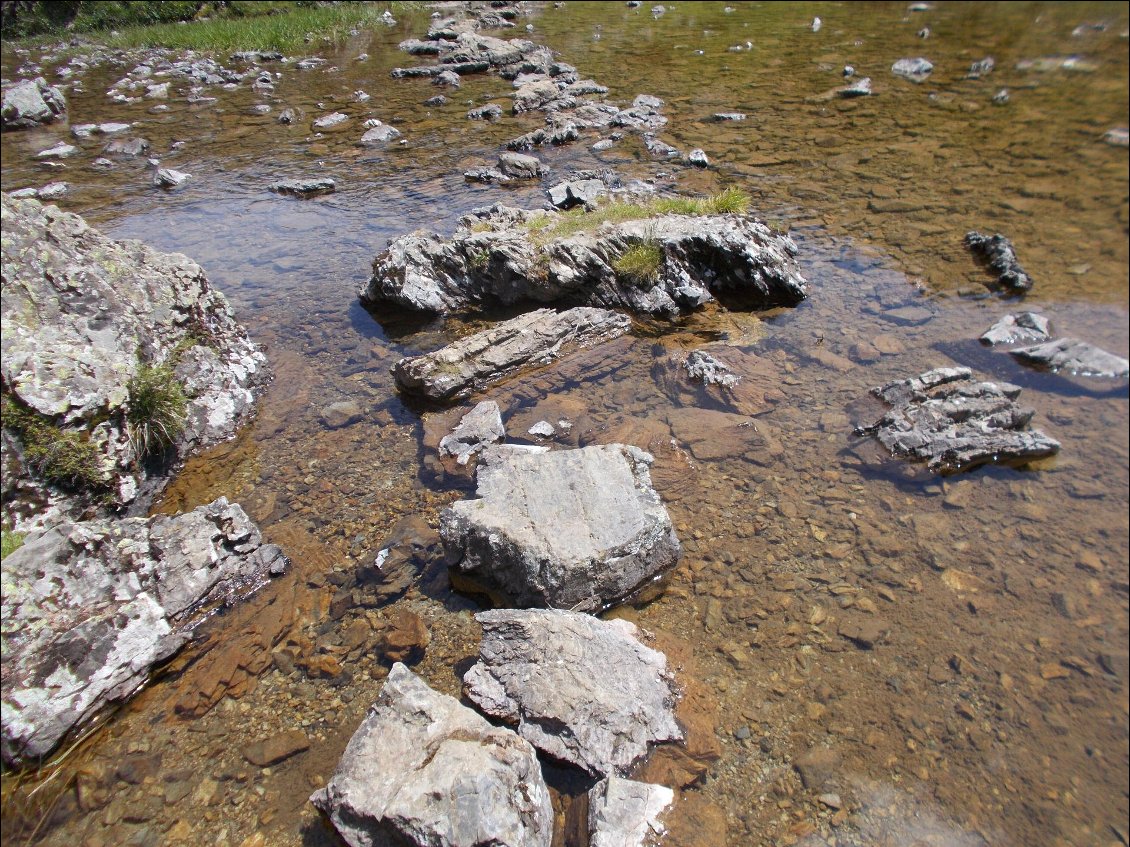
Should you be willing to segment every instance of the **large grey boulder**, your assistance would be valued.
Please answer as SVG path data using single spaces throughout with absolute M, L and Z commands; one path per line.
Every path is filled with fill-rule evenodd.
M 631 321 L 627 316 L 597 308 L 578 307 L 558 313 L 550 309 L 535 310 L 453 343 L 432 353 L 398 360 L 391 369 L 399 390 L 435 401 L 448 401 L 461 399 L 503 380 L 516 372 L 557 360 L 577 351 L 623 335 L 630 329 Z
M 550 452 L 502 447 L 485 450 L 476 473 L 476 498 L 456 502 L 441 515 L 441 533 L 449 558 L 460 572 L 509 596 L 518 605 L 597 611 L 625 599 L 673 567 L 682 552 L 667 511 L 651 484 L 649 469 L 653 457 L 632 445 L 610 444 Z
M 1019 406 L 1015 401 L 1022 389 L 1014 385 L 972 381 L 970 368 L 937 368 L 914 378 L 896 381 L 873 389 L 872 393 L 892 406 L 876 423 L 856 429 L 856 435 L 872 435 L 895 456 L 926 462 L 930 470 L 944 474 L 959 472 L 988 463 L 1020 465 L 1058 453 L 1060 444 L 1040 431 L 1026 429 L 1035 411 Z
M 21 80 L 4 91 L 2 103 L 0 107 L 0 120 L 4 129 L 24 128 L 54 121 L 66 111 L 66 103 L 63 95 L 59 89 L 48 84 L 44 78 L 39 77 L 32 80 Z
M 609 776 L 590 789 L 588 794 L 589 810 L 588 815 L 589 847 L 643 847 L 659 843 L 666 830 L 660 818 L 674 800 L 673 791 L 668 787 Z
M 126 419 L 130 401 L 130 384 L 144 365 L 166 367 L 187 398 L 183 431 L 173 446 L 177 456 L 231 437 L 253 409 L 254 391 L 267 379 L 266 358 L 235 319 L 225 297 L 211 287 L 201 267 L 183 255 L 159 253 L 135 241 L 113 241 L 87 225 L 82 218 L 32 200 L 17 200 L 1 195 L 0 212 L 4 235 L 0 258 L 2 277 L 2 372 L 5 393 L 54 426 L 79 432 L 99 449 L 117 505 L 131 503 L 147 480 L 159 481 L 138 468 L 139 457 Z
M 334 774 L 326 786 L 311 796 L 311 802 L 326 814 L 344 840 L 352 847 L 404 844 L 425 847 L 548 847 L 552 841 L 553 811 L 536 755 L 530 744 L 508 729 L 496 727 L 452 698 L 435 692 L 402 664 L 395 663 L 375 704 L 351 739 Z
M 126 699 L 146 683 L 151 667 L 174 654 L 192 634 L 192 627 L 207 611 L 239 600 L 285 568 L 288 561 L 277 546 L 263 543 L 258 529 L 239 506 L 223 498 L 178 516 L 60 523 L 28 535 L 21 547 L 3 558 L 2 622 L 0 629 L 3 647 L 2 755 L 7 764 L 39 759 L 53 750 L 63 738 L 112 703 Z
M 663 654 L 641 644 L 641 633 L 633 624 L 622 619 L 603 621 L 586 614 L 555 610 L 496 610 L 476 614 L 484 630 L 478 662 L 464 675 L 464 691 L 484 713 L 516 725 L 519 735 L 550 756 L 578 766 L 594 776 L 625 775 L 646 757 L 651 744 L 684 739 L 673 713 L 678 695 Z
M 595 216 L 591 230 L 575 231 L 576 220 L 563 218 L 556 212 L 528 211 L 496 205 L 464 217 L 451 239 L 419 232 L 397 238 L 374 260 L 372 277 L 359 294 L 370 307 L 386 302 L 413 310 L 443 314 L 501 304 L 567 302 L 673 317 L 719 298 L 734 306 L 760 309 L 798 304 L 806 297 L 806 283 L 794 258 L 798 248 L 787 236 L 776 234 L 756 218 L 739 214 L 701 216 L 641 213 L 641 219 L 597 225 Z M 616 270 L 619 262 L 627 251 L 653 248 L 657 259 L 653 273 L 635 274 Z M 570 222 L 558 232 L 554 229 L 565 220 Z
M 1130 373 L 1130 363 L 1127 359 L 1110 353 L 1087 342 L 1073 338 L 1061 338 L 1032 346 L 1012 349 L 1008 352 L 1024 364 L 1057 372 L 1066 372 L 1073 375 L 1117 379 L 1126 379 Z

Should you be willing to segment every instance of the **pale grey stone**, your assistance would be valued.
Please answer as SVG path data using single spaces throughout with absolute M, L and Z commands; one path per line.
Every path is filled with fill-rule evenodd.
M 660 819 L 673 801 L 675 792 L 665 786 L 633 781 L 610 775 L 593 787 L 588 793 L 589 809 L 588 817 L 589 847 L 646 847 L 660 842 L 667 829 Z
M 510 177 L 527 179 L 539 177 L 542 173 L 542 164 L 536 157 L 510 151 L 504 151 L 499 155 L 498 164 L 498 169 Z
M 385 124 L 380 125 L 370 128 L 364 133 L 359 141 L 360 146 L 374 146 L 383 144 L 400 137 L 401 135 L 400 131 L 393 127 Z
M 466 465 L 474 455 L 480 453 L 489 445 L 503 441 L 506 436 L 498 403 L 488 400 L 479 403 L 463 417 L 450 434 L 441 439 L 438 446 L 440 453 L 454 458 L 459 465 Z
M 980 336 L 981 342 L 989 346 L 1022 342 L 1036 342 L 1050 339 L 1049 321 L 1045 316 L 1028 311 L 1019 313 L 1005 315 Z
M 906 58 L 898 60 L 893 64 L 891 70 L 896 75 L 917 83 L 923 82 L 931 73 L 934 67 L 930 61 L 920 57 L 915 58 Z
M 463 676 L 466 695 L 485 713 L 517 726 L 517 733 L 553 758 L 574 764 L 595 776 L 623 776 L 643 760 L 653 744 L 684 739 L 673 713 L 679 696 L 664 655 L 643 645 L 641 632 L 630 622 L 620 619 L 603 621 L 586 614 L 557 610 L 493 610 L 475 615 L 484 630 L 477 663 Z
M 66 111 L 65 99 L 59 89 L 48 84 L 44 78 L 39 77 L 32 80 L 21 80 L 4 91 L 0 112 L 0 120 L 4 129 L 24 128 L 52 122 Z
M 553 810 L 537 757 L 531 745 L 509 729 L 495 727 L 455 699 L 435 692 L 402 664 L 395 663 L 378 698 L 351 739 L 331 780 L 309 799 L 326 814 L 349 847 L 377 847 L 394 844 L 441 847 L 549 847 L 552 840 Z
M 341 125 L 345 123 L 349 120 L 348 116 L 339 112 L 334 112 L 315 119 L 312 124 L 313 129 L 318 130 L 330 129 Z
M 161 168 L 156 171 L 153 181 L 155 185 L 165 188 L 174 188 L 178 187 L 190 179 L 190 174 L 170 168 Z
M 1127 359 L 1110 353 L 1087 342 L 1073 338 L 1062 338 L 1033 346 L 1012 349 L 1008 352 L 1023 363 L 1057 372 L 1067 372 L 1074 375 L 1115 379 L 1126 379 L 1130 373 L 1130 363 Z
M 551 187 L 548 191 L 550 201 L 553 206 L 560 209 L 569 209 L 579 205 L 589 207 L 593 205 L 598 197 L 607 194 L 607 188 L 601 179 L 581 179 L 560 183 Z

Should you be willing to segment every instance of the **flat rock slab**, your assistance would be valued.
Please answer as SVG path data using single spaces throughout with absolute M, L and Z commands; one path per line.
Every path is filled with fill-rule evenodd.
M 980 336 L 980 341 L 987 346 L 1025 342 L 1031 343 L 1050 339 L 1049 321 L 1045 316 L 1032 312 L 1022 312 L 1005 315 Z
M 239 506 L 223 498 L 179 516 L 61 523 L 29 535 L 21 548 L 3 558 L 3 671 L 2 754 L 6 764 L 39 758 L 50 752 L 69 731 L 82 725 L 108 704 L 127 698 L 146 683 L 151 666 L 173 655 L 190 636 L 199 610 L 236 601 L 285 568 L 288 561 L 276 545 L 263 545 L 259 531 Z
M 856 429 L 856 435 L 872 435 L 895 456 L 926 462 L 930 470 L 945 474 L 963 471 L 988 463 L 1019 465 L 1058 453 L 1061 444 L 1039 431 L 1026 429 L 1034 412 L 1015 403 L 1021 389 L 1013 385 L 973 381 L 970 368 L 938 368 L 913 378 L 893 382 L 873 389 L 872 393 L 893 407 L 875 423 Z
M 796 245 L 751 216 L 733 214 L 702 216 L 640 213 L 641 219 L 597 225 L 595 217 L 591 230 L 574 231 L 577 218 L 564 218 L 557 211 L 535 211 L 496 206 L 465 216 L 451 239 L 419 231 L 396 239 L 374 260 L 372 277 L 359 293 L 363 302 L 372 307 L 385 302 L 415 311 L 443 314 L 500 305 L 564 302 L 625 310 L 631 313 L 675 317 L 720 298 L 729 308 L 758 309 L 798 305 L 806 296 L 806 283 L 795 260 Z M 654 245 L 659 258 L 653 278 L 642 281 L 616 270 L 624 254 L 643 245 Z
M 1126 379 L 1130 373 L 1130 362 L 1125 358 L 1114 355 L 1087 342 L 1072 338 L 1062 338 L 1033 346 L 1011 349 L 1009 353 L 1025 364 L 1058 372 L 1066 371 L 1074 375 L 1115 379 Z
M 279 763 L 310 748 L 310 742 L 305 733 L 300 730 L 290 730 L 259 741 L 254 742 L 243 748 L 244 758 L 250 763 L 260 767 L 266 767 Z
M 501 323 L 492 328 L 455 342 L 433 353 L 399 359 L 391 370 L 399 390 L 435 401 L 459 400 L 499 382 L 519 371 L 552 362 L 579 350 L 616 338 L 628 332 L 632 321 L 626 316 L 602 308 L 576 307 L 559 313 L 551 309 L 536 310 Z
M 495 727 L 453 698 L 435 692 L 399 662 L 392 669 L 377 700 L 350 741 L 330 782 L 310 797 L 312 803 L 324 812 L 350 847 L 401 844 L 435 847 L 550 847 L 554 814 L 534 748 L 511 730 Z
M 278 181 L 269 185 L 269 190 L 276 193 L 301 197 L 309 197 L 332 192 L 336 190 L 336 181 L 331 178 L 313 178 L 309 179 L 298 179 Z
M 674 792 L 665 786 L 633 781 L 610 775 L 591 789 L 588 795 L 589 807 L 588 822 L 590 847 L 644 847 L 658 843 L 667 830 L 660 819 L 674 800 Z
M 477 498 L 456 502 L 441 515 L 441 531 L 448 557 L 459 571 L 511 597 L 517 605 L 588 610 L 599 610 L 624 599 L 674 566 L 682 552 L 667 512 L 651 484 L 648 468 L 653 457 L 636 447 L 616 443 L 554 452 L 504 447 L 485 450 L 477 472 Z
M 641 644 L 639 629 L 625 620 L 602 621 L 589 615 L 557 610 L 495 610 L 475 615 L 483 628 L 479 662 L 464 675 L 465 694 L 487 714 L 517 725 L 518 733 L 549 756 L 577 765 L 594 776 L 624 776 L 647 755 L 650 745 L 667 741 L 683 741 L 683 733 L 673 716 L 678 695 L 664 655 Z

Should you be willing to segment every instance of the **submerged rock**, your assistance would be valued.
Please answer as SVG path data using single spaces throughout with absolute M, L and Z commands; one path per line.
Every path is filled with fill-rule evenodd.
M 659 819 L 675 799 L 673 791 L 665 786 L 634 781 L 610 775 L 589 790 L 588 796 L 589 808 L 588 817 L 589 847 L 645 847 L 659 842 L 667 830 Z
M 0 114 L 3 129 L 25 128 L 52 122 L 66 111 L 66 103 L 63 95 L 59 89 L 48 84 L 44 78 L 38 77 L 33 80 L 22 80 L 4 90 Z
M 1045 316 L 1032 312 L 1023 312 L 1004 316 L 979 337 L 982 343 L 991 346 L 1021 342 L 1035 342 L 1050 339 L 1049 322 Z
M 453 698 L 435 692 L 399 662 L 392 669 L 377 700 L 350 741 L 330 782 L 310 797 L 312 803 L 326 814 L 344 840 L 352 847 L 373 847 L 380 844 L 404 844 L 425 847 L 550 847 L 554 814 L 536 755 L 530 744 L 508 729 L 495 727 Z
M 1074 375 L 1118 379 L 1126 379 L 1130 373 L 1130 362 L 1125 358 L 1114 355 L 1087 342 L 1072 338 L 1062 338 L 1029 347 L 1011 349 L 1009 353 L 1025 364 L 1058 372 L 1065 371 Z
M 969 71 L 965 76 L 969 79 L 978 79 L 991 73 L 995 67 L 995 60 L 991 57 L 988 57 L 972 63 Z
M 146 683 L 151 667 L 172 655 L 188 640 L 202 608 L 234 603 L 286 568 L 287 560 L 278 547 L 263 544 L 259 531 L 239 506 L 222 498 L 180 516 L 63 522 L 29 535 L 21 548 L 3 558 L 3 697 L 2 752 L 6 764 L 38 759 L 50 752 L 69 732 L 87 722 L 109 704 L 126 699 Z
M 456 502 L 441 515 L 441 534 L 450 559 L 458 571 L 509 596 L 518 605 L 596 611 L 624 600 L 675 566 L 681 551 L 667 511 L 652 485 L 648 469 L 653 457 L 631 445 L 611 444 L 551 452 L 503 447 L 484 451 L 477 473 L 476 498 Z
M 105 145 L 102 152 L 107 155 L 118 155 L 136 157 L 146 154 L 150 149 L 150 143 L 147 139 L 141 138 L 119 138 L 111 141 Z
M 922 57 L 900 59 L 893 64 L 891 70 L 894 74 L 916 83 L 920 83 L 926 80 L 934 69 L 932 63 Z
M 588 307 L 576 307 L 560 313 L 547 309 L 535 310 L 453 343 L 433 353 L 400 359 L 390 369 L 401 391 L 438 401 L 462 399 L 521 370 L 554 361 L 576 351 L 620 336 L 628 331 L 631 323 L 629 317 L 606 310 Z
M 963 471 L 988 463 L 1019 465 L 1058 453 L 1060 444 L 1040 431 L 1026 429 L 1035 411 L 1015 404 L 1021 389 L 1014 385 L 972 381 L 972 373 L 968 367 L 934 369 L 914 378 L 896 381 L 873 389 L 872 393 L 893 407 L 875 423 L 855 429 L 857 435 L 872 435 L 896 457 L 926 461 L 930 470 L 945 474 Z
M 1011 241 L 1001 234 L 987 236 L 975 231 L 971 231 L 964 236 L 963 244 L 997 274 L 998 282 L 1010 292 L 1024 292 L 1032 287 L 1033 282 L 1020 265 Z
M 702 216 L 660 214 L 629 221 L 602 223 L 597 211 L 590 229 L 577 230 L 577 219 L 563 219 L 554 212 L 528 211 L 498 205 L 464 217 L 451 239 L 420 232 L 396 238 L 374 262 L 373 275 L 360 294 L 367 305 L 387 302 L 418 311 L 445 313 L 502 304 L 566 301 L 673 318 L 718 298 L 733 306 L 758 309 L 799 303 L 806 297 L 806 283 L 794 259 L 796 244 L 749 215 L 733 214 Z M 625 252 L 652 245 L 657 267 L 642 277 L 616 270 Z M 570 225 L 557 235 L 554 228 L 565 221 Z
M 518 734 L 555 759 L 573 764 L 596 776 L 624 776 L 647 756 L 651 744 L 684 740 L 673 711 L 679 696 L 664 655 L 643 645 L 641 632 L 631 623 L 621 619 L 603 621 L 586 614 L 557 610 L 493 610 L 475 615 L 484 630 L 477 663 L 464 676 L 464 693 L 486 714 L 516 725 Z
M 269 186 L 269 190 L 275 193 L 292 195 L 304 198 L 335 191 L 337 182 L 331 178 L 309 178 L 278 181 Z

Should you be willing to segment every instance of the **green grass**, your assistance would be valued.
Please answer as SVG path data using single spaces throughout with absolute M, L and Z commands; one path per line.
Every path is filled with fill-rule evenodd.
M 176 379 L 170 366 L 143 365 L 128 383 L 127 420 L 129 435 L 139 462 L 149 456 L 163 452 L 173 445 L 184 429 L 187 401 L 182 388 Z
M 556 239 L 594 230 L 601 225 L 607 223 L 613 224 L 636 220 L 646 219 L 665 214 L 689 215 L 694 216 L 724 214 L 745 214 L 750 209 L 751 199 L 746 192 L 731 187 L 718 194 L 703 198 L 658 198 L 644 203 L 610 202 L 588 211 L 579 208 L 559 215 L 544 215 L 531 218 L 526 225 L 535 241 L 543 244 Z
M 648 240 L 635 245 L 629 248 L 618 258 L 612 264 L 613 269 L 621 276 L 641 286 L 653 284 L 658 280 L 659 272 L 663 259 L 663 251 L 658 242 L 653 240 Z
M 99 491 L 108 487 L 110 479 L 103 469 L 102 454 L 83 432 L 59 428 L 48 419 L 10 397 L 5 396 L 3 403 L 3 426 L 16 433 L 23 443 L 25 457 L 29 465 L 46 480 L 70 489 Z
M 23 545 L 24 539 L 24 534 L 5 529 L 0 532 L 0 559 L 5 558 Z

